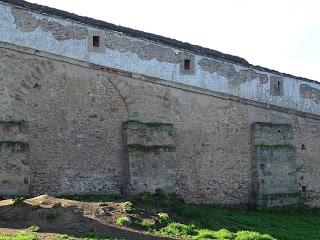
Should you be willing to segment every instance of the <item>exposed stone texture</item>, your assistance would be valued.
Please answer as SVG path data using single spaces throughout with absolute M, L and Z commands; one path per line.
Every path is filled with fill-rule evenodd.
M 305 84 L 302 84 L 300 87 L 299 92 L 300 90 L 300 95 L 304 98 L 305 98 L 309 99 L 313 101 L 317 104 L 320 104 L 320 90 L 317 89 Z
M 3 144 L 0 142 L 0 195 L 3 196 L 30 195 L 30 186 L 31 182 L 30 182 L 32 171 L 31 173 L 29 158 L 29 151 L 21 151 L 22 147 L 20 143 L 8 144 Z
M 313 206 L 320 206 L 320 173 L 319 154 L 320 122 L 312 119 L 226 99 L 219 98 L 182 89 L 161 85 L 156 82 L 144 81 L 134 78 L 130 74 L 102 71 L 97 68 L 87 68 L 82 66 L 40 57 L 12 50 L 0 49 L 0 73 L 1 85 L 0 111 L 2 120 L 28 120 L 29 132 L 25 138 L 30 147 L 31 195 L 45 193 L 57 195 L 87 193 L 93 194 L 98 193 L 104 194 L 121 192 L 129 185 L 129 164 L 127 147 L 123 135 L 123 123 L 130 119 L 138 120 L 144 122 L 171 123 L 174 127 L 173 138 L 176 150 L 176 161 L 166 162 L 171 151 L 163 151 L 158 155 L 153 151 L 146 151 L 144 155 L 137 155 L 136 162 L 137 169 L 160 169 L 150 181 L 156 184 L 164 183 L 157 180 L 166 178 L 161 174 L 171 163 L 175 163 L 175 172 L 176 190 L 186 201 L 203 203 L 238 204 L 249 203 L 252 196 L 252 157 L 251 124 L 255 122 L 268 122 L 276 124 L 291 124 L 293 133 L 292 144 L 296 151 L 297 176 L 299 194 L 305 188 L 304 198 L 306 204 Z M 18 93 L 22 96 L 22 101 L 15 98 Z M 160 165 L 163 160 L 166 164 Z
M 122 122 L 127 121 L 127 110 L 121 97 L 106 77 L 98 74 L 94 71 L 72 65 L 67 66 L 62 62 L 55 62 L 30 56 L 21 57 L 15 53 L 1 49 L 0 54 L 1 60 L 0 67 L 9 70 L 0 86 L 10 93 L 11 98 L 7 99 L 11 114 L 8 119 L 28 119 L 29 126 L 30 164 L 33 175 L 32 194 L 50 193 L 54 195 L 66 194 L 93 193 L 97 194 L 116 193 L 123 191 L 125 183 L 124 172 L 126 161 L 122 132 Z M 18 90 L 23 93 L 22 100 L 17 100 L 15 96 Z M 0 109 L 6 112 L 6 106 L 2 105 Z M 21 85 L 23 79 L 27 84 Z
M 261 84 L 267 84 L 269 79 L 267 74 L 262 74 L 255 71 L 251 69 L 236 71 L 236 70 L 233 64 L 226 63 L 206 58 L 202 58 L 199 62 L 200 67 L 204 70 L 210 73 L 215 73 L 218 75 L 228 79 L 232 85 L 239 85 L 245 82 L 254 80 L 258 78 Z
M 178 56 L 172 48 L 167 47 L 154 43 L 148 42 L 141 40 L 134 39 L 117 33 L 107 32 L 106 35 L 106 47 L 112 49 L 116 50 L 120 52 L 130 52 L 136 54 L 140 59 L 147 60 L 156 59 L 161 62 L 178 63 L 179 61 Z
M 71 39 L 79 40 L 84 39 L 87 37 L 88 33 L 87 29 L 83 27 L 80 27 L 72 25 L 63 26 L 63 25 L 59 23 L 54 21 L 50 21 L 47 19 L 42 19 L 39 21 L 39 25 L 43 31 L 47 31 L 52 33 L 52 34 L 56 40 L 61 41 Z
M 127 130 L 126 134 L 127 138 L 127 145 L 131 145 L 135 144 L 143 146 L 174 146 L 173 135 L 173 125 L 171 124 L 152 122 L 144 123 L 136 121 L 127 121 L 124 125 L 125 129 Z
M 298 191 L 296 168 L 296 153 L 293 145 L 293 134 L 291 126 L 286 124 L 254 123 L 252 128 L 253 142 L 253 168 L 253 186 L 254 196 L 257 204 L 270 206 L 277 205 L 288 205 L 300 203 L 301 195 Z
M 30 32 L 35 30 L 38 26 L 38 22 L 36 18 L 34 17 L 32 13 L 22 10 L 14 8 L 12 8 L 12 14 L 15 18 L 14 22 L 19 28 L 22 32 Z
M 168 192 L 176 192 L 176 169 L 177 163 L 176 158 L 175 147 L 173 139 L 173 124 L 153 123 L 144 123 L 136 121 L 129 121 L 125 123 L 124 128 L 126 132 L 128 148 L 129 170 L 130 178 L 129 193 L 154 192 L 158 189 Z
M 51 32 L 53 36 L 56 40 L 61 41 L 70 39 L 74 39 L 79 40 L 87 38 L 88 32 L 85 27 L 79 27 L 74 25 L 70 25 L 64 26 L 59 23 L 54 21 L 50 21 L 45 18 L 39 20 L 31 13 L 20 9 L 12 8 L 11 12 L 15 19 L 14 23 L 15 23 L 18 28 L 23 32 L 30 32 L 35 30 L 39 27 L 44 31 Z
M 13 141 L 11 140 L 20 141 L 26 141 L 27 137 L 28 127 L 28 123 L 24 121 L 0 121 L 0 137 L 1 141 Z
M 8 121 L 0 121 L 0 196 L 29 195 L 30 186 L 31 182 L 31 173 L 29 158 L 30 153 L 29 150 L 29 144 L 25 142 L 27 138 L 28 127 L 26 122 Z

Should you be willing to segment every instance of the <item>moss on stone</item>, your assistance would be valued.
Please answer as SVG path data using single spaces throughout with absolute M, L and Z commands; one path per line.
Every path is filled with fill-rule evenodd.
M 301 197 L 301 194 L 299 192 L 296 192 L 292 193 L 283 193 L 267 194 L 261 194 L 260 198 L 263 200 L 275 200 L 291 198 L 297 198 Z
M 254 146 L 259 147 L 265 149 L 273 149 L 277 150 L 282 149 L 294 149 L 294 146 L 287 144 L 282 144 L 270 145 L 262 144 L 260 145 L 256 145 Z
M 21 132 L 22 130 L 22 132 L 28 129 L 28 122 L 24 120 L 7 120 L 9 121 L 0 120 L 0 125 L 2 125 L 8 127 L 18 125 Z
M 143 122 L 136 120 L 129 120 L 125 122 L 124 125 L 126 125 L 130 123 L 135 123 L 144 125 L 150 127 L 155 127 L 168 126 L 173 127 L 173 124 L 166 123 L 154 122 Z
M 160 149 L 165 151 L 172 152 L 176 150 L 175 146 L 173 145 L 151 145 L 151 146 L 139 144 L 128 144 L 128 150 L 131 151 L 151 152 L 155 152 L 160 150 Z
M 0 148 L 13 148 L 12 152 L 24 152 L 29 150 L 29 144 L 25 142 L 19 141 L 0 141 Z

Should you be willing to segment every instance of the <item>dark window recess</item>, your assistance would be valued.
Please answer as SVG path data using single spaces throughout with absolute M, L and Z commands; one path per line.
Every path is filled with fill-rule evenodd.
M 274 84 L 274 95 L 278 96 L 281 95 L 282 85 L 280 81 L 276 81 Z
M 301 147 L 302 150 L 305 150 L 306 148 L 304 144 L 302 144 Z
M 33 87 L 37 89 L 40 89 L 41 87 L 42 86 L 37 83 L 35 83 Z
M 190 66 L 191 62 L 190 64 L 190 59 L 185 59 L 184 62 L 184 70 L 190 70 Z
M 302 192 L 306 192 L 306 186 L 302 186 Z
M 93 47 L 99 47 L 100 45 L 100 36 L 93 36 L 93 42 L 92 40 L 93 44 Z

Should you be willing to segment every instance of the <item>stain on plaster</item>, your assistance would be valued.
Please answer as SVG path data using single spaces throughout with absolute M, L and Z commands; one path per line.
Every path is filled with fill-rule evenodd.
M 116 33 L 106 32 L 106 47 L 113 50 L 116 50 L 122 53 L 129 52 L 136 54 L 140 59 L 147 60 L 155 59 L 161 62 L 175 63 L 173 64 L 179 63 L 179 58 L 177 53 L 171 48 L 159 45 L 160 44 L 151 43 L 141 40 L 136 40 Z
M 85 27 L 81 27 L 74 25 L 67 25 L 65 26 L 55 21 L 50 21 L 46 18 L 38 19 L 31 13 L 20 9 L 12 8 L 11 12 L 15 20 L 14 21 L 15 25 L 23 32 L 31 32 L 39 28 L 46 32 L 50 32 L 56 40 L 61 41 L 72 39 L 79 40 L 86 39 L 88 35 L 88 31 Z
M 36 18 L 29 12 L 14 8 L 13 9 L 12 7 L 11 12 L 14 17 L 15 18 L 14 23 L 22 32 L 31 32 L 35 30 L 38 26 L 38 22 Z
M 236 71 L 234 65 L 220 62 L 210 59 L 206 58 L 202 58 L 198 63 L 202 69 L 203 70 L 212 74 L 214 73 L 225 78 L 229 80 L 232 85 L 239 85 L 248 81 L 251 81 L 258 78 L 261 84 L 267 84 L 269 79 L 267 74 L 262 74 L 255 71 L 251 69 Z
M 317 104 L 320 104 L 320 90 L 312 87 L 308 85 L 304 84 L 301 84 L 300 86 L 299 93 L 300 91 L 300 96 L 303 98 L 309 99 L 313 101 Z

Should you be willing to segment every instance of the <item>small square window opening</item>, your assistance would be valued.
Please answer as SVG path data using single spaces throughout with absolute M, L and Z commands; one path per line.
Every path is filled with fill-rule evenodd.
M 191 66 L 190 59 L 185 59 L 184 62 L 184 70 L 190 70 L 191 68 Z
M 92 43 L 94 48 L 95 47 L 99 47 L 100 45 L 100 36 L 93 36 Z

